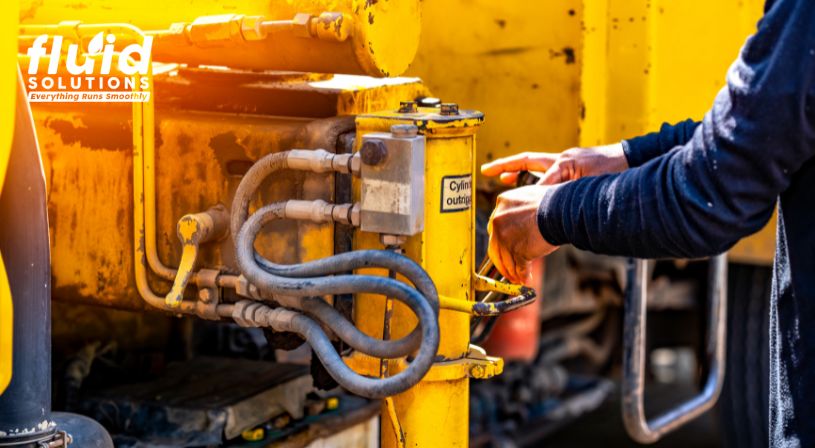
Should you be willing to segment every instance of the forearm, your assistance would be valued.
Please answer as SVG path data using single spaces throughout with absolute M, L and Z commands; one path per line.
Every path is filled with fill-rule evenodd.
M 636 137 L 624 140 L 621 143 L 629 167 L 635 167 L 640 166 L 649 161 L 666 153 L 675 147 L 685 145 L 691 138 L 699 122 L 688 119 L 675 124 L 663 123 L 659 131 Z

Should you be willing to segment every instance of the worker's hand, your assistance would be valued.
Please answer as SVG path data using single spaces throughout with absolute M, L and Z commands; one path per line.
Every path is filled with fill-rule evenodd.
M 611 145 L 583 148 L 577 147 L 566 150 L 559 154 L 536 152 L 526 152 L 503 158 L 481 165 L 481 173 L 487 176 L 494 176 L 499 175 L 502 182 L 509 185 L 516 184 L 519 171 L 530 171 L 545 172 L 538 184 L 550 185 L 573 180 L 583 177 L 593 176 L 624 171 L 629 167 L 621 143 Z
M 518 284 L 523 284 L 527 282 L 529 275 L 529 265 L 531 261 L 548 254 L 557 249 L 546 241 L 540 233 L 537 223 L 537 210 L 545 192 L 550 187 L 538 185 L 532 185 L 509 190 L 499 195 L 487 228 L 490 235 L 488 254 L 494 265 L 502 275 L 512 282 Z

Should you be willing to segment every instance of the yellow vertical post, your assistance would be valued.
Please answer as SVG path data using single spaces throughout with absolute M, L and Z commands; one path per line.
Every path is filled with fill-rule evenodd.
M 407 255 L 421 264 L 435 282 L 440 295 L 473 300 L 472 280 L 474 264 L 475 217 L 473 198 L 473 180 L 475 165 L 475 134 L 484 117 L 480 112 L 460 111 L 455 107 L 445 105 L 444 116 L 439 109 L 419 109 L 417 113 L 387 112 L 357 117 L 358 138 L 369 132 L 388 132 L 393 124 L 415 124 L 426 138 L 425 173 L 425 209 L 424 232 L 408 239 L 404 247 Z M 468 445 L 468 407 L 470 364 L 467 357 L 469 346 L 469 315 L 443 309 L 439 316 L 441 334 L 439 360 L 417 386 L 393 398 L 395 413 L 383 407 L 381 431 L 382 446 L 463 447 Z M 355 321 L 368 334 L 382 337 L 384 299 L 374 297 L 358 297 L 355 308 Z M 390 325 L 392 338 L 399 338 L 410 332 L 416 324 L 416 319 L 406 307 L 396 302 Z M 375 235 L 359 233 L 357 247 L 379 247 L 379 242 Z M 355 364 L 369 375 L 378 375 L 378 362 Z M 398 440 L 391 420 L 396 417 L 404 435 L 404 441 Z M 392 374 L 399 370 L 400 364 L 392 361 L 389 370 Z
M 11 5 L 6 5 L 5 13 L 0 20 L 0 83 L 0 116 L 4 117 L 3 123 L 0 127 L 0 192 L 3 185 L 11 151 L 15 126 L 15 118 L 19 74 L 16 57 L 18 8 L 18 4 L 12 0 Z M 11 379 L 12 369 L 13 315 L 13 308 L 10 290 L 3 261 L 0 254 L 0 394 L 4 391 Z

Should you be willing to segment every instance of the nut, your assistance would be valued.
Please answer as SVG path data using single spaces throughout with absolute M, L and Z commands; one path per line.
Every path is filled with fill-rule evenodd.
M 361 159 L 364 164 L 371 166 L 375 166 L 380 164 L 387 158 L 387 149 L 383 141 L 376 139 L 371 139 L 364 142 L 360 150 Z
M 298 37 L 311 38 L 310 24 L 311 20 L 314 17 L 310 14 L 304 13 L 299 13 L 295 15 L 292 21 L 293 27 L 293 34 Z
M 259 16 L 244 16 L 241 21 L 241 33 L 244 39 L 248 41 L 252 41 L 261 40 L 266 38 L 266 31 L 260 26 L 265 17 Z
M 400 105 L 398 112 L 401 113 L 416 113 L 418 110 L 417 103 L 413 101 L 402 101 L 401 100 Z
M 440 114 L 446 116 L 455 115 L 459 115 L 459 109 L 458 104 L 454 103 L 442 103 L 441 106 Z

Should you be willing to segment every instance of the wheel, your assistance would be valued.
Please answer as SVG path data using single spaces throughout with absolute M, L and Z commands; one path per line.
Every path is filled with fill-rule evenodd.
M 731 264 L 729 268 L 728 289 L 728 303 L 727 360 L 725 382 L 719 404 L 722 429 L 727 446 L 743 448 L 766 447 L 769 441 L 768 435 L 769 327 L 769 305 L 772 271 L 770 267 L 738 264 Z

